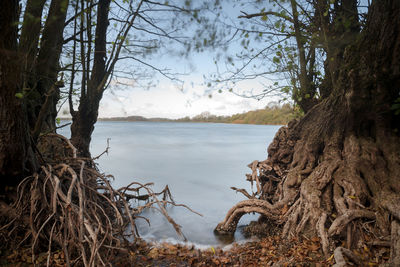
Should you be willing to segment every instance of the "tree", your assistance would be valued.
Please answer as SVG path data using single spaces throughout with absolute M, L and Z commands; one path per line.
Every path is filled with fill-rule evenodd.
M 359 25 L 356 5 L 357 1 L 348 0 L 336 1 L 332 4 L 328 1 L 311 1 L 315 12 L 323 21 L 319 22 L 318 33 L 327 56 L 324 69 L 325 96 L 299 120 L 291 122 L 288 126 L 280 129 L 268 149 L 268 159 L 261 162 L 256 161 L 250 166 L 254 173 L 247 178 L 257 183 L 257 197 L 240 202 L 229 211 L 224 221 L 217 226 L 216 231 L 224 233 L 234 231 L 239 218 L 246 212 L 257 212 L 262 214 L 262 219 L 274 224 L 282 225 L 283 236 L 302 234 L 319 237 L 324 251 L 326 255 L 336 247 L 335 238 L 345 240 L 347 248 L 353 248 L 366 243 L 365 237 L 373 233 L 371 238 L 391 236 L 391 261 L 394 266 L 400 265 L 399 220 L 400 189 L 399 184 L 400 163 L 399 159 L 400 143 L 399 132 L 400 118 L 394 109 L 399 97 L 400 36 L 399 32 L 400 18 L 400 2 L 394 0 L 372 1 L 363 28 Z M 367 230 L 361 226 L 365 219 L 375 220 L 375 225 Z M 340 248 L 334 254 L 351 254 L 351 251 Z M 297 2 L 295 6 L 302 8 L 301 2 Z
M 235 9 L 240 11 L 239 20 L 223 15 L 219 22 L 223 24 L 223 28 L 218 32 L 218 36 L 224 36 L 228 44 L 234 43 L 233 47 L 236 47 L 239 41 L 242 48 L 239 53 L 235 48 L 226 56 L 225 66 L 221 66 L 220 60 L 216 59 L 217 73 L 211 76 L 209 86 L 224 88 L 240 96 L 260 99 L 267 96 L 279 96 L 285 101 L 289 99 L 305 113 L 329 94 L 330 80 L 323 77 L 330 75 L 325 73 L 324 64 L 333 64 L 332 58 L 343 49 L 346 43 L 352 41 L 351 34 L 347 33 L 347 38 L 330 39 L 334 36 L 339 36 L 347 30 L 346 26 L 339 24 L 343 18 L 350 23 L 350 19 L 355 21 L 349 25 L 355 33 L 359 30 L 365 19 L 365 8 L 359 9 L 357 5 L 335 8 L 335 15 L 331 17 L 329 2 L 322 1 L 317 4 L 312 1 L 294 1 L 271 0 L 269 5 L 261 8 L 259 1 L 235 2 Z M 260 85 L 258 89 L 247 91 L 240 89 L 242 84 L 250 80 L 256 80 Z M 336 43 L 337 39 L 341 40 L 342 44 Z
M 65 27 L 78 16 L 90 16 L 96 14 L 97 20 L 94 61 L 90 78 L 82 75 L 82 81 L 87 83 L 93 97 L 88 105 L 98 107 L 104 85 L 114 68 L 105 68 L 105 48 L 110 0 L 101 0 L 97 2 L 97 13 L 92 10 L 94 1 L 71 1 L 74 5 L 85 3 L 85 12 L 76 12 L 66 21 L 69 5 L 69 0 L 52 0 L 46 14 L 46 1 L 38 0 L 27 0 L 25 9 L 20 38 L 18 29 L 19 21 L 19 0 L 0 1 L 0 68 L 0 178 L 2 183 L 0 187 L 1 196 L 0 203 L 0 228 L 1 250 L 12 248 L 18 250 L 21 246 L 30 245 L 32 263 L 41 264 L 38 253 L 47 250 L 47 265 L 53 264 L 50 257 L 55 250 L 62 250 L 66 265 L 100 266 L 114 260 L 116 249 L 120 250 L 128 235 L 135 240 L 139 237 L 135 225 L 136 214 L 155 203 L 179 234 L 183 236 L 180 228 L 167 213 L 165 206 L 170 195 L 168 187 L 163 191 L 165 195 L 162 202 L 157 199 L 157 195 L 148 186 L 134 182 L 126 187 L 116 190 L 111 186 L 109 178 L 97 172 L 91 159 L 83 159 L 77 156 L 76 149 L 69 140 L 54 133 L 55 127 L 56 106 L 64 81 L 62 72 L 66 70 L 62 64 L 64 45 L 68 40 L 64 38 Z M 52 152 L 44 154 L 37 142 L 48 139 L 51 144 Z M 145 206 L 131 205 L 131 199 L 147 200 Z M 140 188 L 148 191 L 146 196 L 131 195 L 124 192 L 139 192 Z M 67 36 L 73 40 L 81 33 L 75 31 Z M 91 59 L 83 57 L 85 61 L 80 63 L 91 65 Z M 88 30 L 90 24 L 80 28 L 80 32 Z M 52 137 L 64 141 L 51 143 Z M 130 235 L 126 232 L 128 224 L 131 228 Z M 97 115 L 97 108 L 89 111 Z M 47 16 L 44 28 L 41 22 Z M 117 54 L 110 64 L 115 64 Z M 89 56 L 92 51 L 88 43 Z M 119 44 L 115 49 L 121 49 Z
M 19 8 L 19 1 L 3 1 L 1 28 L 4 38 L 1 44 L 2 88 L 1 93 L 2 109 L 1 116 L 2 126 L 0 167 L 5 185 L 16 185 L 23 175 L 36 170 L 38 166 L 38 161 L 35 154 L 35 144 L 40 133 L 55 131 L 55 107 L 58 97 L 60 84 L 57 83 L 58 61 L 61 51 L 61 43 L 68 0 L 55 0 L 51 2 L 45 26 L 41 28 L 42 13 L 44 8 L 45 0 L 28 0 L 26 4 L 26 10 L 19 40 L 18 36 Z
M 97 120 L 99 107 L 103 94 L 107 90 L 112 78 L 122 73 L 121 79 L 127 78 L 134 81 L 136 87 L 142 78 L 148 78 L 150 72 L 155 72 L 171 80 L 176 81 L 178 75 L 167 69 L 160 67 L 149 58 L 153 55 L 162 56 L 159 54 L 181 49 L 171 47 L 180 45 L 182 49 L 190 42 L 185 25 L 194 20 L 199 21 L 203 19 L 199 13 L 200 7 L 195 7 L 191 1 L 170 1 L 162 2 L 142 0 L 138 1 L 132 0 L 121 3 L 114 1 L 98 1 L 96 24 L 92 19 L 92 10 L 88 10 L 88 5 L 78 4 L 74 7 L 76 15 L 80 12 L 81 16 L 75 16 L 73 36 L 77 36 L 77 24 L 80 28 L 79 35 L 79 42 L 76 37 L 66 39 L 73 42 L 72 51 L 67 58 L 69 62 L 65 64 L 71 72 L 70 74 L 69 107 L 73 122 L 71 128 L 71 142 L 75 145 L 82 156 L 89 157 L 90 153 L 89 149 L 92 133 Z M 78 109 L 75 110 L 73 96 L 74 91 L 78 91 Z M 74 82 L 75 77 L 81 77 L 80 89 L 76 90 Z M 124 61 L 130 63 L 123 71 L 117 65 Z M 108 9 L 115 11 L 109 15 Z M 95 33 L 92 32 L 95 25 Z
M 100 0 L 98 4 L 95 38 L 94 59 L 90 80 L 85 81 L 90 73 L 82 72 L 82 88 L 78 112 L 73 110 L 72 100 L 70 100 L 70 111 L 73 119 L 73 123 L 71 127 L 71 141 L 83 156 L 90 157 L 89 146 L 92 133 L 94 129 L 94 125 L 97 120 L 99 104 L 106 86 L 106 83 L 113 70 L 115 63 L 115 61 L 111 63 L 112 65 L 108 70 L 106 67 L 106 50 L 107 28 L 109 23 L 108 16 L 111 0 Z M 87 29 L 92 22 L 89 21 L 86 25 Z M 130 26 L 128 25 L 125 36 L 129 30 Z M 91 53 L 89 45 L 88 52 L 89 56 Z M 116 56 L 113 60 L 118 59 L 118 52 Z M 83 28 L 83 22 L 81 22 L 81 31 Z M 90 57 L 88 60 L 89 64 L 86 66 L 90 66 Z M 87 88 L 85 88 L 86 82 L 87 84 Z M 90 37 L 88 42 L 91 42 Z M 84 8 L 82 5 L 82 11 Z
M 20 178 L 24 172 L 34 170 L 37 166 L 37 162 L 34 156 L 28 129 L 29 129 L 23 100 L 16 98 L 15 95 L 19 89 L 22 71 L 21 66 L 22 59 L 18 52 L 17 34 L 18 8 L 18 1 L 1 1 L 0 32 L 2 37 L 0 41 L 0 177 L 2 185 L 0 190 L 3 191 L 6 185 L 11 186 L 16 185 L 19 181 L 16 177 Z

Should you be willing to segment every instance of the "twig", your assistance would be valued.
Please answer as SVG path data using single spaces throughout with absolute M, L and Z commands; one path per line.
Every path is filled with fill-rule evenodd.
M 107 138 L 107 146 L 105 150 L 100 154 L 92 159 L 95 160 L 99 159 L 102 155 L 106 154 L 108 155 L 110 147 L 109 144 L 109 140 L 110 142 L 111 138 Z

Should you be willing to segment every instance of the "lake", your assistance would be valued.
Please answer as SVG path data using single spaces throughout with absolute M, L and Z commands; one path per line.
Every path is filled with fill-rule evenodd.
M 91 149 L 92 156 L 96 156 L 105 150 L 107 143 L 107 138 L 111 138 L 109 153 L 102 156 L 98 161 L 100 170 L 115 177 L 114 186 L 119 187 L 126 185 L 133 181 L 143 183 L 154 182 L 154 191 L 160 191 L 168 184 L 176 203 L 182 203 L 202 214 L 203 218 L 181 207 L 171 207 L 167 209 L 171 217 L 183 227 L 183 232 L 189 242 L 198 245 L 219 245 L 223 242 L 213 235 L 213 230 L 218 223 L 222 221 L 228 210 L 239 201 L 246 198 L 239 193 L 235 193 L 230 187 L 244 188 L 251 192 L 250 183 L 246 181 L 245 174 L 251 172 L 247 165 L 254 160 L 264 160 L 267 156 L 267 148 L 280 126 L 200 123 L 145 122 L 97 122 L 92 138 Z M 137 220 L 140 235 L 146 240 L 176 242 L 180 240 L 173 228 L 162 215 L 152 209 L 145 211 L 142 215 L 150 219 L 151 227 L 143 220 Z M 257 215 L 245 215 L 238 224 L 243 225 L 257 218 Z M 245 239 L 238 230 L 235 235 L 236 242 Z M 63 128 L 58 132 L 70 137 L 69 129 Z

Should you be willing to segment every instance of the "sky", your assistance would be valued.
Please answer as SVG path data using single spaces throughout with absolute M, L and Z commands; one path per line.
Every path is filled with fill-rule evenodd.
M 109 89 L 106 91 L 100 104 L 99 117 L 103 118 L 108 117 L 141 116 L 148 118 L 153 118 L 158 117 L 165 118 L 176 119 L 188 116 L 191 117 L 198 115 L 203 112 L 207 111 L 214 115 L 231 115 L 264 108 L 271 102 L 275 102 L 279 99 L 269 97 L 259 100 L 251 98 L 243 98 L 224 89 L 220 94 L 216 88 L 210 88 L 207 86 L 203 75 L 207 76 L 216 71 L 216 67 L 214 63 L 214 56 L 212 52 L 207 51 L 199 54 L 194 55 L 190 58 L 180 59 L 168 56 L 159 60 L 161 66 L 174 65 L 180 67 L 175 70 L 186 74 L 179 77 L 183 83 L 177 84 L 167 79 L 158 77 L 159 81 L 153 86 L 147 89 L 139 86 L 135 86 L 135 81 L 131 80 L 122 80 L 123 85 L 118 84 L 118 78 L 111 83 Z M 249 80 L 240 82 L 240 87 L 245 91 L 263 87 L 258 80 Z
M 214 93 L 211 98 L 203 92 L 208 88 L 200 85 L 192 87 L 183 91 L 175 86 L 171 83 L 165 82 L 158 85 L 154 88 L 147 90 L 140 88 L 128 88 L 124 90 L 108 90 L 105 94 L 100 104 L 99 117 L 138 116 L 143 116 L 149 118 L 159 117 L 175 119 L 187 116 L 192 117 L 201 113 L 207 111 L 215 115 L 229 115 L 246 112 L 252 110 L 264 108 L 272 99 L 265 98 L 259 101 L 251 98 L 244 98 L 233 94 L 229 92 Z
M 219 93 L 217 88 L 209 88 L 204 77 L 216 72 L 217 68 L 214 62 L 216 54 L 211 51 L 205 51 L 205 52 L 194 54 L 189 58 L 177 58 L 176 56 L 168 55 L 149 62 L 160 68 L 172 68 L 172 71 L 186 74 L 178 77 L 183 82 L 178 84 L 157 74 L 152 80 L 155 84 L 149 88 L 143 88 L 143 86 L 138 86 L 134 80 L 115 78 L 106 91 L 100 104 L 99 114 L 99 118 L 113 117 L 136 116 L 142 116 L 148 118 L 153 118 L 158 117 L 165 118 L 176 119 L 188 116 L 191 117 L 198 115 L 203 112 L 207 111 L 214 115 L 231 115 L 264 108 L 271 102 L 276 102 L 280 99 L 268 97 L 258 100 L 251 98 L 245 98 L 225 90 Z M 264 88 L 260 80 L 247 80 L 239 83 L 240 91 L 245 92 L 252 90 L 260 91 Z M 119 79 L 123 85 L 119 84 Z
M 241 97 L 225 90 L 221 94 L 216 87 L 208 87 L 204 77 L 207 77 L 218 70 L 215 61 L 218 53 L 235 52 L 242 48 L 237 44 L 230 47 L 231 51 L 213 51 L 207 50 L 202 52 L 194 53 L 187 57 L 165 53 L 163 53 L 144 60 L 159 69 L 169 69 L 175 73 L 185 73 L 178 77 L 182 82 L 178 84 L 157 74 L 152 78 L 153 86 L 147 88 L 143 86 L 138 86 L 138 82 L 131 78 L 114 78 L 105 92 L 100 103 L 99 112 L 99 118 L 113 117 L 140 116 L 148 118 L 158 117 L 174 119 L 188 116 L 192 117 L 206 111 L 216 115 L 231 115 L 264 108 L 271 102 L 277 102 L 277 98 L 266 98 L 259 100 Z M 238 83 L 240 93 L 252 90 L 260 91 L 264 88 L 259 80 L 248 80 Z M 116 64 L 116 74 L 118 69 L 135 71 L 137 65 L 128 61 Z M 236 19 L 240 13 L 239 9 L 229 8 L 229 15 Z M 65 114 L 67 103 L 61 109 L 61 114 Z

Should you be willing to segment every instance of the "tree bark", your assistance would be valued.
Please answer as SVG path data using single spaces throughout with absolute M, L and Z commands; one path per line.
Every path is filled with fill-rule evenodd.
M 59 86 L 54 86 L 57 81 L 57 76 L 59 72 L 59 63 L 63 42 L 63 34 L 68 6 L 70 0 L 52 0 L 49 11 L 48 17 L 46 21 L 41 40 L 41 44 L 38 56 L 36 62 L 34 79 L 31 83 L 32 90 L 38 93 L 31 93 L 29 98 L 30 110 L 31 110 L 30 115 L 31 129 L 34 130 L 37 123 L 42 124 L 40 132 L 54 132 L 56 128 L 55 121 L 56 121 L 57 111 L 56 106 L 59 99 Z M 50 102 L 47 106 L 47 110 L 44 111 L 43 122 L 38 122 L 40 110 L 45 106 L 44 104 L 46 100 Z
M 400 201 L 400 138 L 399 134 L 400 116 L 396 115 L 391 107 L 400 94 L 400 2 L 396 0 L 373 1 L 368 16 L 367 25 L 355 42 L 350 42 L 345 46 L 341 64 L 337 68 L 336 79 L 329 96 L 310 110 L 303 118 L 280 130 L 268 150 L 268 159 L 257 164 L 252 171 L 260 174 L 257 178 L 262 189 L 268 183 L 272 183 L 272 191 L 260 193 L 260 199 L 268 202 L 268 212 L 275 216 L 268 216 L 266 211 L 263 215 L 277 224 L 283 225 L 283 235 L 301 234 L 320 237 L 323 251 L 328 254 L 333 250 L 334 236 L 345 239 L 349 247 L 363 244 L 363 236 L 372 234 L 361 228 L 363 218 L 376 220 L 376 227 L 372 230 L 376 236 L 390 236 L 390 221 L 384 218 L 400 219 L 399 205 Z M 238 220 L 229 216 L 217 226 L 217 231 L 230 230 L 225 222 Z M 350 221 L 358 225 L 354 231 L 346 231 Z M 392 250 L 400 251 L 399 243 L 395 241 Z M 276 218 L 277 210 L 282 215 Z M 230 214 L 236 213 L 231 210 Z
M 293 25 L 295 33 L 295 37 L 299 54 L 299 72 L 298 77 L 300 84 L 300 89 L 294 90 L 293 95 L 294 100 L 296 101 L 304 112 L 305 113 L 309 111 L 312 107 L 316 105 L 318 101 L 314 97 L 316 93 L 316 88 L 313 84 L 312 79 L 314 71 L 311 66 L 307 73 L 307 64 L 305 48 L 305 37 L 302 36 L 298 17 L 297 4 L 296 0 L 291 0 L 291 4 L 293 16 Z M 316 48 L 310 47 L 311 50 Z
M 23 65 L 26 78 L 23 80 L 27 83 L 33 79 L 34 63 L 37 55 L 41 26 L 43 8 L 46 0 L 28 0 L 26 6 L 21 33 L 19 48 L 19 51 L 25 59 L 24 66 Z
M 17 184 L 26 172 L 34 171 L 37 167 L 37 164 L 35 156 L 32 150 L 24 104 L 22 99 L 17 98 L 16 95 L 20 88 L 20 82 L 22 78 L 22 64 L 23 60 L 17 50 L 17 32 L 18 12 L 19 2 L 15 0 L 1 1 L 0 6 L 0 36 L 3 36 L 0 40 L 0 180 L 1 182 L 0 191 L 4 190 L 6 185 L 13 186 Z
M 71 141 L 78 150 L 80 155 L 84 157 L 90 157 L 90 146 L 91 138 L 98 115 L 99 104 L 103 94 L 105 85 L 103 80 L 107 78 L 106 61 L 106 45 L 107 29 L 109 24 L 108 17 L 108 13 L 111 0 L 100 0 L 98 5 L 97 18 L 95 37 L 95 46 L 94 61 L 92 69 L 92 74 L 87 86 L 87 91 L 83 90 L 83 94 L 81 96 L 78 111 L 72 113 L 72 118 L 73 122 L 71 126 Z

